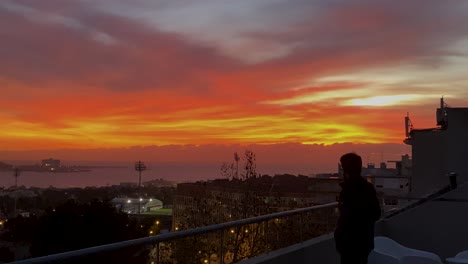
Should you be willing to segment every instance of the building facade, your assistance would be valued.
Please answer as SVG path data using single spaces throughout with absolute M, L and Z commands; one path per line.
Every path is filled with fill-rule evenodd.
M 412 145 L 413 171 L 410 183 L 410 192 L 417 196 L 430 193 L 449 185 L 449 173 L 455 173 L 459 182 L 464 182 L 468 180 L 468 166 L 466 165 L 468 161 L 468 108 L 456 108 L 448 107 L 441 98 L 440 106 L 436 112 L 437 127 L 426 129 L 411 129 L 407 135 L 405 143 Z

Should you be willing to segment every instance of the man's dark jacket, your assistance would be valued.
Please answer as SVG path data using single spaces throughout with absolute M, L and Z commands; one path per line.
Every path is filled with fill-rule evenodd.
M 380 218 L 381 212 L 375 189 L 372 184 L 367 182 L 364 178 L 360 177 L 352 177 L 340 184 L 342 188 L 339 198 L 339 206 L 340 214 L 335 232 L 335 241 L 337 251 L 341 254 L 369 254 L 374 247 L 374 223 Z

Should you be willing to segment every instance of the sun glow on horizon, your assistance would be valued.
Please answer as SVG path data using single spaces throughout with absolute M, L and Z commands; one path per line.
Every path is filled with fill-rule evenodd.
M 332 118 L 316 114 L 308 118 L 301 117 L 295 112 L 276 115 L 263 115 L 233 118 L 192 118 L 188 116 L 183 119 L 161 120 L 154 118 L 149 120 L 144 117 L 135 116 L 124 118 L 100 118 L 72 121 L 67 121 L 53 125 L 45 123 L 41 125 L 17 122 L 11 123 L 10 130 L 0 130 L 0 144 L 8 149 L 37 149 L 72 148 L 98 148 L 129 147 L 139 145 L 180 145 L 193 144 L 197 145 L 210 144 L 268 144 L 287 143 L 320 144 L 330 145 L 336 143 L 352 142 L 361 143 L 379 143 L 389 141 L 389 132 L 384 129 L 379 133 L 370 133 L 365 125 L 359 125 L 358 119 L 348 119 L 351 117 Z
M 399 105 L 408 104 L 408 103 L 422 101 L 420 100 L 431 98 L 436 99 L 436 96 L 428 95 L 407 94 L 405 95 L 394 95 L 376 96 L 364 98 L 359 98 L 347 100 L 342 103 L 343 106 L 378 106 L 382 107 Z

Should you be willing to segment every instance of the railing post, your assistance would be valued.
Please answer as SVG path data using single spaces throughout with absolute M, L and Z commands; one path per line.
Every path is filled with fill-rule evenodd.
M 276 226 L 276 240 L 275 245 L 278 246 L 280 240 L 279 235 L 279 231 L 281 226 L 279 226 L 281 225 L 277 223 Z
M 302 214 L 301 212 L 299 215 L 299 222 L 300 238 L 300 242 L 303 242 L 304 241 L 303 236 L 303 229 L 302 231 L 303 227 Z
M 224 250 L 223 252 L 224 246 L 224 237 L 225 233 L 223 228 L 221 231 L 221 240 L 219 256 L 220 260 L 220 264 L 224 264 Z
M 324 218 L 326 222 L 325 228 L 326 228 L 325 232 L 328 233 L 332 226 L 331 225 L 331 218 L 329 212 L 329 210 L 326 210 L 325 212 L 326 214 Z
M 269 251 L 271 249 L 271 245 L 269 245 L 269 236 L 268 221 L 270 220 L 266 220 L 265 222 L 264 220 L 264 232 L 263 237 L 264 235 L 264 240 L 265 242 L 264 241 L 266 251 Z
M 160 264 L 160 244 L 161 243 L 157 242 L 156 249 L 156 264 Z

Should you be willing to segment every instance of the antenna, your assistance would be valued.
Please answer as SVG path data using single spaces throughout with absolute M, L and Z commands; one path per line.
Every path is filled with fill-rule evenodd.
M 406 138 L 410 138 L 410 133 L 413 129 L 414 128 L 409 116 L 409 112 L 407 112 L 407 116 L 405 118 L 405 134 Z
M 436 115 L 437 121 L 437 125 L 442 127 L 443 128 L 447 128 L 448 124 L 447 110 L 448 106 L 444 101 L 444 97 L 442 96 L 440 100 L 440 107 L 441 108 L 437 109 Z
M 15 189 L 17 188 L 18 182 L 18 178 L 20 175 L 20 171 L 18 167 L 14 167 L 14 171 L 15 183 Z

